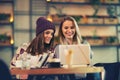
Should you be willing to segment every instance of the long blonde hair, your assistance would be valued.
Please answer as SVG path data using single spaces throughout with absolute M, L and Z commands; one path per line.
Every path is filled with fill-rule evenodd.
M 59 34 L 59 41 L 60 39 L 59 43 L 61 44 L 65 44 L 65 38 L 63 34 L 62 29 L 63 24 L 66 20 L 71 21 L 72 21 L 75 26 L 76 31 L 74 36 L 73 39 L 73 43 L 76 44 L 81 44 L 83 40 L 82 39 L 78 25 L 76 21 L 73 17 L 70 16 L 66 16 L 68 17 L 65 17 L 63 21 L 60 23 Z

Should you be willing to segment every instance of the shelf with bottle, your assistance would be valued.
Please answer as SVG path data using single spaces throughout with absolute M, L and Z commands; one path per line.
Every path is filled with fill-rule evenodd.
M 70 15 L 62 14 L 60 15 L 56 14 L 54 15 L 50 15 L 47 17 L 57 25 L 59 25 L 61 21 L 62 21 L 65 16 L 71 16 L 76 20 L 79 25 L 84 26 L 115 26 L 120 25 L 118 18 L 115 16 L 96 16 L 88 15 L 84 16 L 80 15 Z
M 120 45 L 120 44 L 116 45 L 91 45 L 92 48 L 105 48 L 108 47 L 106 48 L 113 47 L 118 47 L 119 49 Z
M 115 36 L 82 36 L 83 40 L 87 40 L 88 43 L 93 47 L 116 47 L 120 46 L 120 44 L 117 37 Z M 59 37 L 57 36 L 55 36 L 55 44 L 58 44 L 59 42 Z
M 109 5 L 120 6 L 120 1 L 118 0 L 45 0 L 50 4 L 57 4 L 55 5 L 62 4 L 62 5 L 69 4 L 82 5 L 105 5 L 105 6 Z
M 13 16 L 9 13 L 0 13 L 0 24 L 11 24 L 13 21 Z
M 87 40 L 90 44 L 92 46 L 118 46 L 119 44 L 118 38 L 115 36 L 83 36 L 83 40 Z
M 55 13 L 51 14 L 53 12 L 49 11 L 48 15 L 53 21 L 54 22 L 56 23 L 54 24 L 59 24 L 59 23 L 63 18 L 65 16 L 69 16 L 69 15 L 69 14 L 71 13 L 66 13 L 64 10 L 68 10 L 68 12 L 69 12 L 70 9 L 66 9 L 70 7 L 66 6 L 67 5 L 69 5 L 71 7 L 73 5 L 79 4 L 78 5 L 78 6 L 74 8 L 80 7 L 79 8 L 81 9 L 75 9 L 81 11 L 83 10 L 81 8 L 83 7 L 80 5 L 84 4 L 82 5 L 87 7 L 84 7 L 87 9 L 88 8 L 92 11 L 93 9 L 93 13 L 90 15 L 87 14 L 87 16 L 85 12 L 83 17 L 83 15 L 79 15 L 79 12 L 78 15 L 73 15 L 77 13 L 72 13 L 72 15 L 70 15 L 70 16 L 73 16 L 76 20 L 78 23 L 79 24 L 86 25 L 86 24 L 90 25 L 94 25 L 98 24 L 99 25 L 103 25 L 107 26 L 111 25 L 115 26 L 120 25 L 120 23 L 118 23 L 119 21 L 118 22 L 118 17 L 120 14 L 115 12 L 117 11 L 116 9 L 118 8 L 115 6 L 119 5 L 120 7 L 120 3 L 119 0 L 95 0 L 97 1 L 91 0 L 61 0 L 63 1 L 55 0 L 48 0 L 47 3 L 48 1 L 49 10 L 52 10 L 54 13 L 54 11 L 58 13 L 53 14 Z M 98 11 L 104 8 L 103 7 L 105 4 L 104 10 L 104 14 L 100 15 L 97 15 L 102 12 Z M 60 4 L 62 6 L 64 7 L 61 7 L 57 4 Z
M 12 17 L 10 13 L 0 13 L 0 28 L 2 28 L 3 32 L 0 33 L 0 44 L 1 48 L 3 46 L 12 46 L 13 44 L 13 15 Z M 6 31 L 8 28 L 9 30 L 6 32 Z M 11 35 L 6 34 L 8 33 Z M 10 27 L 10 28 L 9 29 L 9 27 Z
M 11 35 L 4 34 L 0 34 L 0 46 L 12 46 L 13 44 L 13 39 Z

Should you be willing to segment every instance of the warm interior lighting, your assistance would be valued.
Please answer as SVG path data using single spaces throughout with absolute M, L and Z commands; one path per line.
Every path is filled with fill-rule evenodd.
M 87 23 L 87 16 L 85 15 L 84 14 L 83 19 L 84 23 Z
M 52 22 L 53 22 L 52 18 L 49 14 L 47 17 L 47 20 L 51 21 Z
M 14 40 L 12 38 L 10 41 L 10 44 L 13 44 L 14 42 Z
M 52 0 L 47 0 L 45 1 L 50 2 Z
M 10 20 L 8 21 L 13 22 L 13 17 L 10 17 Z

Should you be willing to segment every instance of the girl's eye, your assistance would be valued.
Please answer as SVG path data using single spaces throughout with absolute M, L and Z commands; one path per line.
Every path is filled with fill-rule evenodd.
M 54 34 L 55 33 L 51 33 L 52 37 Z
M 68 29 L 68 27 L 64 27 L 64 29 Z
M 55 32 L 50 32 L 48 31 L 44 33 L 48 35 L 49 34 L 51 34 L 53 37 L 54 33 Z
M 71 29 L 74 29 L 76 27 L 72 26 Z
M 49 34 L 51 32 L 45 32 L 45 34 Z

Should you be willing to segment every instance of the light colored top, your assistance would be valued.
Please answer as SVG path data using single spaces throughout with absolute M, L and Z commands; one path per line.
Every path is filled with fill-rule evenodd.
M 23 43 L 21 46 L 20 45 L 16 51 L 16 53 L 13 58 L 10 64 L 10 68 L 21 67 L 23 67 L 23 64 L 27 66 L 30 66 L 32 68 L 40 67 L 42 65 L 41 62 L 42 61 L 43 63 L 43 60 L 40 60 L 47 56 L 48 55 L 45 55 L 49 53 L 45 53 L 38 55 L 32 56 L 34 55 L 29 54 L 26 52 L 25 52 L 27 48 L 29 45 L 29 43 Z M 49 51 L 50 54 L 46 61 L 48 61 L 53 58 L 54 54 L 55 53 L 52 53 Z

